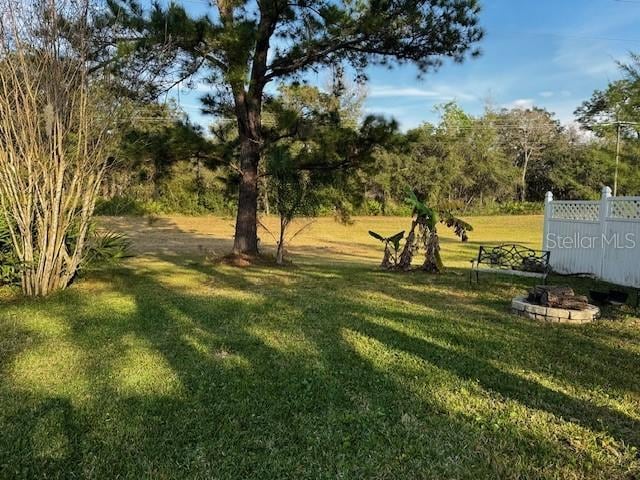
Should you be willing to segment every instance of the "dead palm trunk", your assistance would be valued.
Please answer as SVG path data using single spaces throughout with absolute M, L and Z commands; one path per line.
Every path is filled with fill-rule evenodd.
M 440 273 L 443 268 L 440 252 L 439 238 L 436 228 L 430 229 L 426 228 L 424 239 L 425 255 L 425 260 L 422 269 L 431 273 Z
M 411 228 L 406 238 L 405 244 L 401 253 L 399 262 L 398 263 L 398 268 L 402 270 L 410 270 L 413 257 L 416 250 L 415 239 L 415 230 L 418 222 L 413 219 Z
M 391 260 L 392 256 L 389 244 L 389 242 L 385 242 L 384 253 L 382 261 L 380 267 L 384 269 L 390 269 L 394 267 L 395 266 L 393 262 Z

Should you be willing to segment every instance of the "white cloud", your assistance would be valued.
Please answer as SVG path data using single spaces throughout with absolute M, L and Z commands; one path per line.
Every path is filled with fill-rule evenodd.
M 434 97 L 438 95 L 437 92 L 415 88 L 404 88 L 389 86 L 373 86 L 369 92 L 369 96 L 373 98 L 400 97 Z
M 550 98 L 550 97 L 554 96 L 554 92 L 552 91 L 543 91 L 539 93 L 539 96 L 546 98 Z
M 409 114 L 409 109 L 403 107 L 399 107 L 365 106 L 363 109 L 365 113 L 370 114 L 379 114 L 393 116 L 401 116 Z
M 578 104 L 575 100 L 566 98 L 568 99 L 557 100 L 541 105 L 542 106 L 551 112 L 553 112 L 557 118 L 563 123 L 561 124 L 568 125 L 575 121 L 575 117 L 573 112 Z
M 398 87 L 390 85 L 374 85 L 369 88 L 368 96 L 371 98 L 428 98 L 436 100 L 461 100 L 466 101 L 475 100 L 476 96 L 462 90 L 458 90 L 444 85 L 435 86 L 431 89 L 425 89 L 417 87 Z
M 513 101 L 506 105 L 504 105 L 508 108 L 524 109 L 528 109 L 532 108 L 534 104 L 534 100 L 532 99 L 525 98 L 521 99 L 517 99 Z

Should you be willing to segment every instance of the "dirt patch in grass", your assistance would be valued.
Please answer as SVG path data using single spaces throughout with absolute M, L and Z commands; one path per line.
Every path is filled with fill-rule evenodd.
M 230 253 L 211 260 L 214 265 L 225 265 L 242 268 L 254 266 L 278 266 L 272 256 L 264 254 L 258 255 L 250 255 L 238 253 Z

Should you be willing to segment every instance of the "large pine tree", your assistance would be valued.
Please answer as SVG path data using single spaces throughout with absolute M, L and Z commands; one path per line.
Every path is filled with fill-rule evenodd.
M 197 18 L 190 17 L 183 7 L 172 3 L 166 8 L 155 2 L 147 12 L 134 0 L 109 0 L 111 19 L 119 28 L 118 53 L 157 54 L 187 76 L 204 69 L 213 90 L 206 100 L 210 112 L 220 115 L 234 115 L 239 136 L 241 173 L 234 247 L 234 253 L 257 253 L 257 229 L 258 169 L 265 140 L 262 122 L 262 109 L 268 82 L 299 78 L 307 72 L 330 66 L 350 66 L 360 79 L 365 79 L 365 68 L 371 64 L 388 65 L 411 62 L 423 73 L 440 66 L 446 57 L 460 62 L 468 55 L 477 55 L 474 45 L 483 36 L 478 24 L 479 6 L 477 0 L 257 0 L 212 0 L 207 15 Z

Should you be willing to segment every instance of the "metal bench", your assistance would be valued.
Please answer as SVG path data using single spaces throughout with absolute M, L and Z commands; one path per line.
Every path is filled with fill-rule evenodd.
M 535 250 L 521 245 L 513 244 L 504 244 L 492 247 L 480 246 L 477 257 L 471 260 L 471 268 L 469 278 L 471 284 L 474 271 L 476 278 L 476 283 L 479 283 L 479 272 L 484 272 L 516 275 L 529 277 L 542 278 L 544 284 L 550 271 L 549 259 L 550 257 L 550 251 Z

